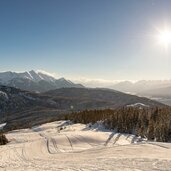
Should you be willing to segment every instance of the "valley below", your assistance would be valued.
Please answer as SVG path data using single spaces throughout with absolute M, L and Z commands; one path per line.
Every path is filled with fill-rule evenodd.
M 48 123 L 30 128 L 31 129 L 24 129 L 16 130 L 6 133 L 6 136 L 9 141 L 8 145 L 0 146 L 0 170 L 5 171 L 11 171 L 15 170 L 20 171 L 29 170 L 40 171 L 44 170 L 51 171 L 63 170 L 72 171 L 91 171 L 100 170 L 117 171 L 121 170 L 128 171 L 148 171 L 150 170 L 171 171 L 171 143 L 164 143 L 148 141 L 135 136 L 131 134 L 121 134 L 114 131 L 105 129 L 100 122 L 93 124 L 74 124 L 69 121 L 56 121 L 54 122 Z
M 171 106 L 171 97 L 167 98 L 162 97 L 158 98 L 150 98 L 153 100 L 157 101 L 166 105 Z

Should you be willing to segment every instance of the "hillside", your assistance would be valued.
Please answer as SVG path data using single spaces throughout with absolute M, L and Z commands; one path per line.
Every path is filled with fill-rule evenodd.
M 118 108 L 133 104 L 139 103 L 149 107 L 164 106 L 160 103 L 144 98 L 139 97 L 126 94 L 116 91 L 105 89 L 97 89 L 75 88 L 66 88 L 58 89 L 44 93 L 35 93 L 15 88 L 11 87 L 4 86 L 0 86 L 0 112 L 1 122 L 8 121 L 6 128 L 17 127 L 21 128 L 24 127 L 29 127 L 38 124 L 47 122 L 58 119 L 59 115 L 64 113 L 68 113 L 72 111 L 77 111 L 89 109 L 97 109 L 114 108 Z
M 12 127 L 17 125 L 17 127 L 24 127 L 24 126 L 28 127 L 30 123 L 32 125 L 40 123 L 49 121 L 50 117 L 55 118 L 55 117 L 59 112 L 61 113 L 62 111 L 58 111 L 56 103 L 47 97 L 34 93 L 15 88 L 11 87 L 4 86 L 0 86 L 0 118 L 1 118 L 0 122 L 8 122 L 7 127 Z
M 117 108 L 138 103 L 151 107 L 160 106 L 164 106 L 164 105 L 158 102 L 145 98 L 127 94 L 109 89 L 93 88 L 61 88 L 63 89 L 58 89 L 50 91 L 44 93 L 42 94 L 50 97 L 55 101 L 60 103 L 61 108 L 70 109 L 71 111 L 71 107 L 72 105 L 72 109 L 79 110 L 86 109 L 109 108 Z
M 123 107 L 125 108 L 116 109 L 92 110 L 88 110 L 77 112 L 73 112 L 70 114 L 64 115 L 63 119 L 71 120 L 75 123 L 84 123 L 82 124 L 95 123 L 101 121 L 105 127 L 106 128 L 114 130 L 121 133 L 125 133 L 134 134 L 134 135 L 147 138 L 149 140 L 165 142 L 167 142 L 171 141 L 171 109 L 170 107 L 156 108 L 145 108 L 141 109 L 138 107 Z

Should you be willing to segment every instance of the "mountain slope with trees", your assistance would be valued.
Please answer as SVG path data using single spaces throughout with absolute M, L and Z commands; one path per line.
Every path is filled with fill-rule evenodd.
M 1 122 L 8 122 L 6 127 L 20 127 L 18 128 L 29 127 L 38 124 L 44 123 L 53 120 L 58 120 L 59 116 L 65 113 L 69 113 L 73 111 L 82 111 L 88 109 L 88 110 L 93 109 L 108 109 L 106 108 L 114 109 L 123 107 L 128 105 L 140 103 L 144 105 L 141 107 L 149 107 L 147 108 L 156 107 L 161 107 L 166 105 L 148 99 L 130 95 L 126 94 L 116 91 L 105 89 L 97 89 L 75 88 L 66 88 L 58 89 L 44 93 L 36 93 L 23 90 L 11 87 L 4 86 L 0 86 L 0 112 Z
M 142 109 L 130 107 L 126 107 L 126 108 L 115 109 L 113 110 L 109 109 L 101 110 L 87 110 L 80 112 L 74 112 L 70 114 L 64 116 L 64 119 L 68 119 L 71 120 L 76 123 L 85 123 L 83 124 L 91 123 L 95 123 L 98 121 L 102 121 L 106 128 L 116 130 L 116 132 L 123 133 L 127 133 L 132 134 L 146 138 L 149 140 L 161 141 L 162 142 L 167 142 L 171 140 L 171 109 L 170 107 L 158 108 L 147 108 Z

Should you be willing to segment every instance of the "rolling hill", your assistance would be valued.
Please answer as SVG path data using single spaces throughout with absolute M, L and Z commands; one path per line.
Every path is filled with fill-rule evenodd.
M 145 98 L 135 96 L 108 89 L 98 89 L 76 88 L 64 88 L 53 90 L 43 93 L 36 93 L 23 90 L 11 87 L 4 86 L 0 86 L 0 112 L 1 122 L 6 121 L 9 123 L 6 125 L 11 127 L 17 125 L 21 127 L 27 127 L 29 126 L 47 122 L 57 119 L 59 115 L 64 113 L 68 113 L 72 111 L 80 111 L 88 109 L 97 109 L 114 108 L 118 108 L 138 103 L 142 104 L 149 107 L 164 106 L 164 105 L 155 101 Z
M 54 101 L 58 102 L 60 101 L 61 108 L 70 109 L 70 105 L 71 106 L 76 110 L 81 110 L 87 108 L 87 109 L 106 108 L 117 108 L 138 103 L 144 104 L 144 105 L 152 107 L 159 106 L 163 106 L 162 104 L 147 98 L 140 97 L 133 95 L 127 94 L 117 91 L 109 89 L 93 88 L 62 88 L 43 93 L 43 95 L 45 95 L 51 97 Z M 70 103 L 67 102 L 70 101 Z

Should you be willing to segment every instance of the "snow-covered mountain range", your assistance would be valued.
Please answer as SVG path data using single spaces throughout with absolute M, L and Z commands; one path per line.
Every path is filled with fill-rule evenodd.
M 49 75 L 42 72 L 37 72 L 33 70 L 26 72 L 20 72 L 20 73 L 8 71 L 6 72 L 1 72 L 0 75 L 0 84 L 3 85 L 14 87 L 22 89 L 31 91 L 42 92 L 59 88 L 72 87 L 77 87 L 79 88 L 84 87 L 80 84 L 75 84 L 72 82 L 63 78 L 57 79 Z

